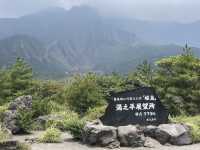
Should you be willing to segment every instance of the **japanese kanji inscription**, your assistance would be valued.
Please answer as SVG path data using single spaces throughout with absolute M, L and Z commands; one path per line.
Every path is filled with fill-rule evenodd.
M 154 89 L 150 87 L 142 87 L 134 90 L 121 92 L 111 94 L 111 98 L 109 104 L 103 117 L 100 118 L 105 125 L 119 126 L 124 125 L 134 124 L 147 125 L 157 125 L 165 123 L 169 122 L 168 121 L 168 112 L 164 106 L 162 104 Z

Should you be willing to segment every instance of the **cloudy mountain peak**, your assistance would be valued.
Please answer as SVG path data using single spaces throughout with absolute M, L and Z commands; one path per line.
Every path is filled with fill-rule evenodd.
M 34 70 L 38 72 L 52 75 L 56 73 L 63 76 L 66 73 L 93 71 L 102 72 L 111 72 L 115 71 L 125 73 L 133 69 L 145 59 L 152 61 L 158 58 L 179 53 L 182 49 L 175 45 L 167 45 L 159 46 L 154 44 L 154 42 L 167 44 L 172 43 L 176 44 L 185 42 L 184 40 L 192 33 L 193 37 L 190 40 L 197 41 L 200 34 L 192 32 L 190 26 L 180 24 L 177 29 L 177 24 L 173 24 L 167 25 L 153 22 L 133 20 L 121 20 L 106 18 L 98 14 L 98 12 L 92 8 L 85 6 L 78 7 L 74 7 L 70 10 L 66 10 L 62 8 L 51 8 L 34 14 L 19 18 L 6 20 L 7 19 L 0 19 L 0 65 L 5 65 L 9 62 L 13 62 L 17 56 L 23 57 L 32 65 Z M 145 44 L 146 41 L 152 44 Z

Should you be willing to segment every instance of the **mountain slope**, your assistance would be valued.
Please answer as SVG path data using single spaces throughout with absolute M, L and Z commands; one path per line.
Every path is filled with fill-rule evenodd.
M 93 9 L 83 6 L 85 7 L 75 7 L 69 11 L 59 8 L 48 9 L 38 13 L 14 19 L 0 19 L 0 66 L 6 66 L 14 62 L 17 56 L 25 59 L 29 64 L 33 66 L 34 72 L 43 76 L 48 77 L 63 76 L 68 73 L 92 71 L 103 72 L 111 72 L 115 71 L 125 73 L 135 68 L 141 62 L 146 59 L 150 61 L 153 61 L 165 56 L 180 54 L 182 48 L 176 45 L 163 45 L 145 44 L 141 38 L 143 34 L 135 35 L 134 32 L 138 33 L 143 31 L 141 30 L 148 27 L 148 25 L 139 26 L 139 24 L 135 25 L 131 28 L 132 24 L 128 25 L 127 23 L 116 21 L 110 22 L 101 16 Z M 200 56 L 199 48 L 194 51 Z M 146 35 L 147 28 L 145 31 Z M 151 39 L 154 40 L 155 37 Z
M 51 76 L 63 75 L 64 73 L 65 68 L 67 68 L 67 66 L 49 58 L 45 57 L 47 50 L 43 43 L 36 39 L 32 37 L 25 35 L 17 35 L 9 38 L 3 39 L 5 40 L 0 40 L 0 64 L 2 67 L 6 67 L 14 63 L 17 57 L 23 58 L 33 67 L 34 73 L 42 76 L 46 76 L 51 73 L 50 77 Z M 56 75 L 55 72 L 59 72 Z

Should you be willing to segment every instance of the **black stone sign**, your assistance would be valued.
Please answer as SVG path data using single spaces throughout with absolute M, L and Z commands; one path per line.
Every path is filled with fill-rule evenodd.
M 111 99 L 104 115 L 100 118 L 103 123 L 103 124 L 107 125 L 116 126 L 120 126 L 132 124 L 149 125 L 157 125 L 165 123 L 169 122 L 168 121 L 168 112 L 162 104 L 154 89 L 150 87 L 142 87 L 131 91 L 120 92 L 118 93 L 114 93 L 111 95 Z

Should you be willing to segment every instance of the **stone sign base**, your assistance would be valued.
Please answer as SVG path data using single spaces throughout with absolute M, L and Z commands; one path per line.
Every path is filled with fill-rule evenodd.
M 93 122 L 88 122 L 84 128 L 83 135 L 83 141 L 85 144 L 94 145 L 111 148 L 117 148 L 121 146 L 132 147 L 143 147 L 143 146 L 152 148 L 156 145 L 162 144 L 163 145 L 168 143 L 174 145 L 187 145 L 192 144 L 192 138 L 191 134 L 190 129 L 189 127 L 183 124 L 162 124 L 158 126 L 142 126 L 132 125 L 115 127 L 111 126 L 106 126 L 101 123 L 102 122 L 98 120 Z

